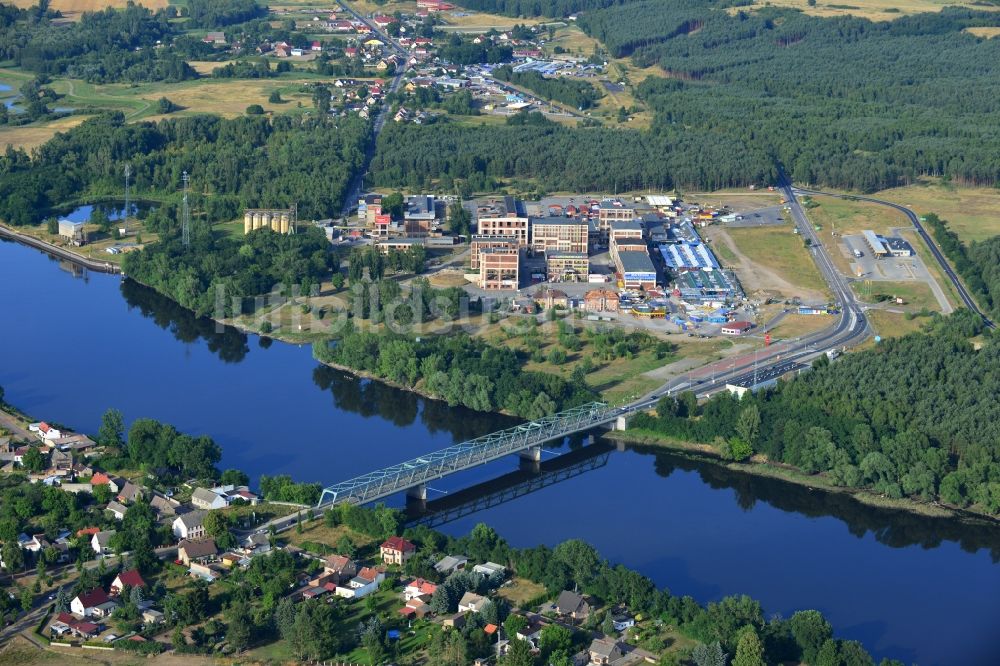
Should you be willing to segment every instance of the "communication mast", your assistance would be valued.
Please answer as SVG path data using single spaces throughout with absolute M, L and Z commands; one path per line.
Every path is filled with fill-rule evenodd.
M 291 205 L 291 221 L 289 233 L 293 235 L 296 234 L 297 228 L 297 202 Z
M 126 164 L 124 169 L 125 181 L 125 206 L 123 222 L 124 235 L 128 235 L 128 217 L 130 213 L 130 196 L 129 181 L 131 173 L 131 169 L 130 164 Z
M 188 190 L 189 176 L 185 170 L 182 176 L 184 190 L 183 193 L 182 220 L 182 242 L 185 247 L 190 246 L 190 211 L 188 197 Z

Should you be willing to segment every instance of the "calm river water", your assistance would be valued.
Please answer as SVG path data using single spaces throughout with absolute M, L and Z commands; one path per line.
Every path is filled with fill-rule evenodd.
M 1000 528 L 974 529 L 861 506 L 847 498 L 733 473 L 652 450 L 596 448 L 572 451 L 574 464 L 561 472 L 547 468 L 542 477 L 512 474 L 517 462 L 506 460 L 436 483 L 431 498 L 463 505 L 464 494 L 451 492 L 498 477 L 504 478 L 471 496 L 491 506 L 474 512 L 469 507 L 440 529 L 462 534 L 479 521 L 490 523 L 514 545 L 526 546 L 578 537 L 595 545 L 605 557 L 642 571 L 661 585 L 704 602 L 743 592 L 761 600 L 768 614 L 817 607 L 833 622 L 837 635 L 860 640 L 875 654 L 923 664 L 1000 664 Z M 115 277 L 83 273 L 24 246 L 0 241 L 0 380 L 8 400 L 34 415 L 94 433 L 105 408 L 120 408 L 128 421 L 146 416 L 172 423 L 185 432 L 210 434 L 224 448 L 223 466 L 242 468 L 252 475 L 287 473 L 299 480 L 332 483 L 511 424 L 505 418 L 458 409 L 321 368 L 307 348 L 265 341 L 197 319 L 150 291 Z M 517 498 L 497 504 L 499 484 Z M 529 493 L 523 481 L 534 479 L 541 488 Z

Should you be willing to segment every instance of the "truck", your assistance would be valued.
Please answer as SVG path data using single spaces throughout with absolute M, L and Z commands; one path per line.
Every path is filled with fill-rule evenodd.
M 855 257 L 859 258 L 863 257 L 863 252 L 859 249 L 854 248 L 853 252 Z

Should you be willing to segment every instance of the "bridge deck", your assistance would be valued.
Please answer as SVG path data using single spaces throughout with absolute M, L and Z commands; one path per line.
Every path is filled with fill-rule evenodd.
M 342 503 L 365 504 L 478 465 L 572 434 L 610 422 L 620 413 L 603 403 L 590 403 L 537 420 L 493 433 L 455 445 L 327 487 L 322 492 L 318 506 L 328 506 Z

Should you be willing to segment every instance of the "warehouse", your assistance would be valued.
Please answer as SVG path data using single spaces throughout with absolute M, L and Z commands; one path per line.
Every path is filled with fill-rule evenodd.
M 623 251 L 616 254 L 616 265 L 623 287 L 627 289 L 650 289 L 656 286 L 656 271 L 647 252 Z
M 686 303 L 698 304 L 708 302 L 725 301 L 738 295 L 738 289 L 723 271 L 710 269 L 698 269 L 678 273 L 675 278 L 675 287 L 677 295 Z
M 691 244 L 686 242 L 678 244 L 663 244 L 659 246 L 659 250 L 666 266 L 675 271 L 702 269 L 717 269 L 719 265 L 711 251 L 702 243 Z

